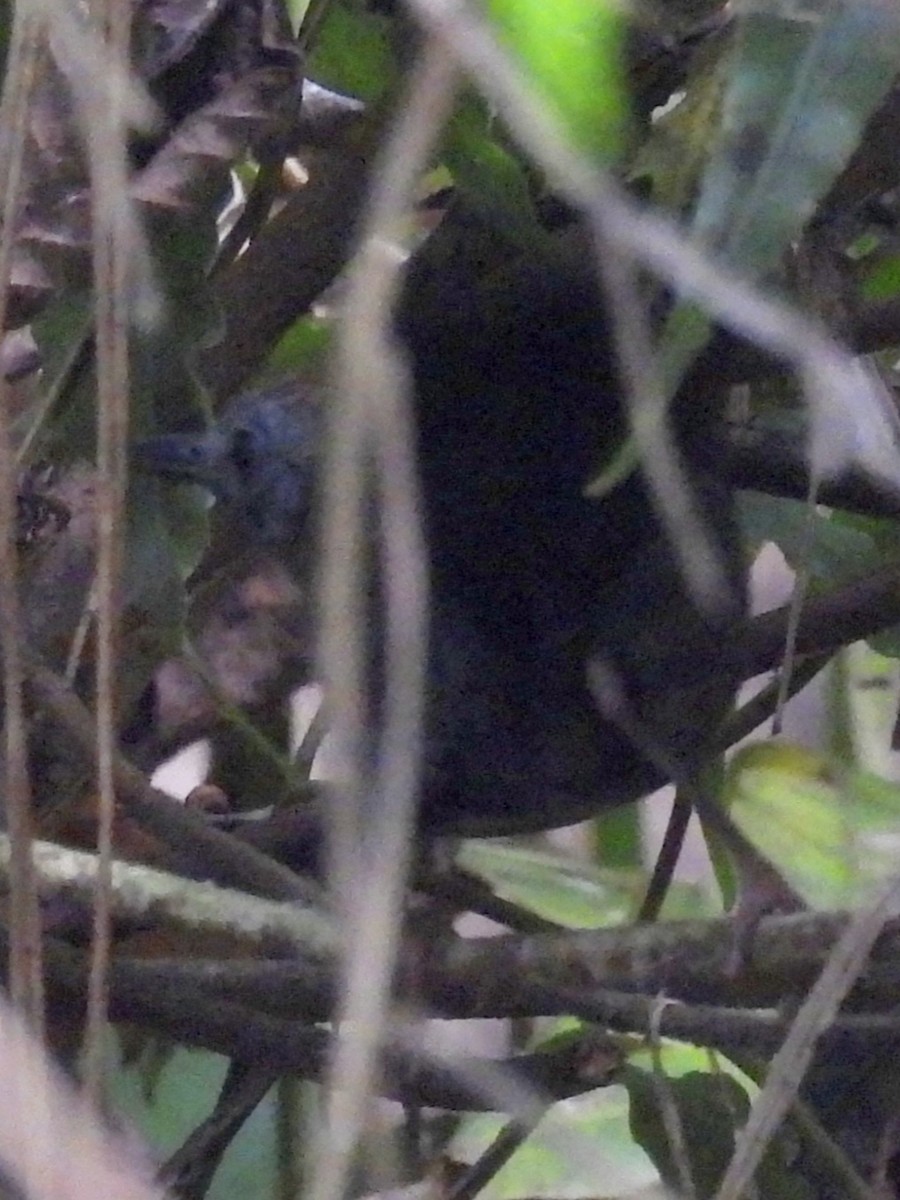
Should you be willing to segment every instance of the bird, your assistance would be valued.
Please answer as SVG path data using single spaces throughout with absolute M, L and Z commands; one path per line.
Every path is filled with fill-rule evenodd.
M 419 825 L 432 835 L 492 836 L 558 827 L 649 794 L 674 773 L 693 771 L 709 737 L 732 703 L 738 680 L 722 648 L 745 612 L 745 564 L 730 485 L 716 471 L 715 412 L 681 394 L 670 412 L 674 441 L 709 544 L 727 583 L 715 607 L 696 602 L 640 467 L 599 498 L 588 487 L 627 429 L 625 402 L 611 342 L 609 315 L 588 257 L 570 239 L 564 251 L 507 257 L 484 268 L 413 258 L 393 329 L 409 366 L 429 577 L 428 646 Z M 239 394 L 207 430 L 157 434 L 135 445 L 136 465 L 163 478 L 198 483 L 210 492 L 234 545 L 261 544 L 308 576 L 315 567 L 327 401 L 301 380 Z M 609 706 L 591 683 L 598 664 L 619 698 Z M 378 633 L 377 603 L 368 614 Z

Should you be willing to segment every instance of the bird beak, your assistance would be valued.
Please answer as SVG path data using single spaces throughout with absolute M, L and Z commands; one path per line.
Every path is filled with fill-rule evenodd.
M 136 469 L 170 480 L 200 484 L 219 497 L 225 485 L 226 464 L 224 439 L 216 430 L 210 430 L 205 432 L 162 435 L 141 440 L 132 447 L 132 462 Z

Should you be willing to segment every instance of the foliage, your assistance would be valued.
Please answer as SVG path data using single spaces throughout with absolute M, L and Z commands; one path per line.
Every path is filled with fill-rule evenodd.
M 727 396 L 739 424 L 764 439 L 739 514 L 749 560 L 774 543 L 796 576 L 801 611 L 752 626 L 745 675 L 777 667 L 788 639 L 786 671 L 829 667 L 826 716 L 812 749 L 760 732 L 706 777 L 742 832 L 811 910 L 796 922 L 763 921 L 757 961 L 733 955 L 747 928 L 718 923 L 723 906 L 703 841 L 727 890 L 734 836 L 706 824 L 693 853 L 701 870 L 671 882 L 663 852 L 655 877 L 636 809 L 599 814 L 573 854 L 526 838 L 462 843 L 451 866 L 423 864 L 417 890 L 430 898 L 396 974 L 427 1017 L 518 1017 L 506 1075 L 472 1053 L 453 1069 L 393 1031 L 381 1090 L 404 1103 L 404 1122 L 374 1121 L 348 1187 L 360 1194 L 425 1180 L 459 1200 L 481 1187 L 495 1197 L 632 1195 L 654 1182 L 697 1196 L 715 1196 L 761 1093 L 756 1084 L 844 925 L 823 915 L 863 907 L 893 873 L 900 811 L 890 752 L 900 695 L 897 542 L 900 478 L 894 390 L 900 333 L 897 231 L 900 22 L 890 5 L 850 0 L 744 4 L 681 0 L 629 17 L 607 0 L 547 4 L 490 0 L 482 17 L 431 3 L 132 2 L 134 73 L 157 111 L 107 150 L 128 173 L 122 209 L 135 216 L 120 330 L 128 348 L 129 437 L 206 428 L 232 393 L 284 375 L 328 379 L 357 236 L 416 60 L 437 46 L 462 68 L 393 249 L 433 245 L 438 280 L 474 263 L 487 272 L 521 255 L 540 263 L 575 219 L 590 225 L 628 359 L 632 300 L 646 306 L 660 398 L 713 406 Z M 273 925 L 236 929 L 195 879 L 316 908 L 323 895 L 298 847 L 322 790 L 308 776 L 321 732 L 317 723 L 294 759 L 287 759 L 290 697 L 316 680 L 311 573 L 301 580 L 223 535 L 203 494 L 134 474 L 123 520 L 115 706 L 117 743 L 136 768 L 118 765 L 115 857 L 167 870 L 180 915 L 147 902 L 138 867 L 116 877 L 114 951 L 105 993 L 111 1021 L 124 1032 L 108 1095 L 163 1156 L 192 1140 L 168 1168 L 178 1195 L 275 1196 L 313 1179 L 314 1137 L 338 970 L 327 935 L 303 953 Z M 89 52 L 98 71 L 110 65 L 81 8 L 19 0 L 15 15 L 43 28 L 24 108 L 6 87 L 4 136 L 22 136 L 21 184 L 0 145 L 6 192 L 7 329 L 33 337 L 40 373 L 14 367 L 12 336 L 1 351 L 21 515 L 33 490 L 67 516 L 15 527 L 26 673 L 34 828 L 39 838 L 79 849 L 97 844 L 92 714 L 97 708 L 96 557 L 103 477 L 86 473 L 103 421 L 104 361 L 94 271 L 104 220 L 88 90 L 71 90 Z M 894 975 L 879 957 L 825 1039 L 790 1118 L 761 1155 L 757 1187 L 769 1197 L 863 1195 L 868 1180 L 897 1195 Z M 72 1059 L 86 993 L 84 876 L 43 881 L 51 1046 Z M 174 751 L 207 738 L 221 792 L 193 799 L 260 816 L 235 838 L 194 810 L 167 809 L 146 780 Z M 800 313 L 842 370 L 832 389 L 818 359 L 778 361 L 780 323 Z M 473 981 L 452 919 L 472 908 L 510 927 L 494 951 L 473 940 L 482 974 Z M 611 492 L 645 452 L 638 387 L 634 441 L 596 447 Z M 225 1073 L 228 1055 L 261 1074 L 257 1089 Z M 824 1105 L 821 1080 L 848 1085 L 846 1104 Z M 3 5 L 2 53 L 22 34 Z M 459 203 L 471 219 L 459 243 L 449 212 Z M 529 94 L 550 124 L 530 134 Z M 600 208 L 573 211 L 592 186 Z M 577 1054 L 556 1041 L 563 1016 Z M 594 1025 L 612 1032 L 597 1056 Z

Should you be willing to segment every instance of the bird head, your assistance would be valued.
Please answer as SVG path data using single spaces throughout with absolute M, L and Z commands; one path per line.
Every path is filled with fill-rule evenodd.
M 295 382 L 277 388 L 243 394 L 228 404 L 220 419 L 202 432 L 160 435 L 142 440 L 134 448 L 134 464 L 140 469 L 168 479 L 199 484 L 211 493 L 228 519 L 268 546 L 288 545 L 302 535 L 307 528 L 315 490 L 315 469 L 319 438 L 319 414 L 317 405 Z

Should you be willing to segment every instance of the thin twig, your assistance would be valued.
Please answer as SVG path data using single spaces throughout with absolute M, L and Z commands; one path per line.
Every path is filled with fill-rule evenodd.
M 698 1195 L 682 1119 L 674 1095 L 672 1085 L 662 1063 L 660 1026 L 662 1015 L 670 1003 L 664 998 L 657 998 L 651 1011 L 648 1038 L 651 1055 L 653 1084 L 670 1153 L 678 1174 L 680 1193 L 688 1200 L 697 1200 Z
M 114 759 L 116 794 L 124 811 L 169 848 L 172 861 L 182 865 L 185 873 L 204 876 L 226 886 L 243 888 L 254 894 L 303 902 L 317 902 L 320 889 L 250 846 L 213 828 L 197 814 L 150 785 L 142 774 L 121 755 Z M 86 762 L 93 762 L 96 751 L 94 724 L 90 714 L 80 700 L 56 673 L 33 655 L 28 664 L 29 689 L 39 704 L 46 708 L 66 731 Z
M 0 999 L 0 1105 L 7 1118 L 0 1122 L 0 1159 L 16 1185 L 15 1192 L 40 1200 L 55 1196 L 113 1196 L 120 1200 L 162 1200 L 162 1190 L 153 1182 L 146 1162 L 141 1162 L 125 1139 L 114 1137 L 99 1121 L 95 1112 L 53 1065 L 6 1002 Z
M 607 287 L 617 359 L 625 386 L 626 406 L 631 430 L 640 456 L 644 475 L 655 500 L 656 508 L 667 528 L 678 563 L 693 599 L 707 609 L 721 608 L 729 596 L 722 559 L 713 546 L 667 418 L 672 381 L 664 379 L 656 361 L 646 313 L 639 294 L 635 255 L 620 244 L 606 224 L 595 217 L 593 224 L 598 264 Z
M 186 1200 L 198 1200 L 205 1195 L 214 1173 L 234 1138 L 278 1078 L 272 1070 L 247 1067 L 244 1063 L 232 1061 L 212 1114 L 197 1127 L 175 1153 L 170 1156 L 160 1171 L 161 1180 L 175 1193 Z
M 18 556 L 16 547 L 17 475 L 10 433 L 7 383 L 0 379 L 0 615 L 0 644 L 3 656 L 5 803 L 7 823 L 15 850 L 12 869 L 11 924 L 11 997 L 39 1034 L 43 1026 L 43 1006 L 39 916 L 30 852 L 32 829 L 27 727 L 23 701 L 22 619 L 19 592 Z M 16 4 L 0 113 L 0 186 L 3 195 L 0 228 L 0 328 L 5 327 L 12 249 L 22 182 L 24 143 L 29 102 L 37 70 L 42 24 L 36 12 L 26 4 Z
M 128 212 L 128 173 L 124 100 L 116 79 L 127 69 L 130 46 L 130 0 L 98 0 L 95 19 L 102 36 L 98 37 L 98 60 L 105 65 L 100 74 L 109 85 L 88 145 L 91 179 L 97 366 L 97 529 L 98 555 L 96 585 L 97 617 L 97 753 L 98 775 L 97 837 L 98 858 L 92 937 L 92 953 L 84 1047 L 84 1081 L 89 1096 L 98 1104 L 103 1094 L 106 1009 L 106 981 L 111 943 L 112 832 L 115 804 L 114 761 L 118 740 L 116 716 L 122 571 L 124 548 L 129 396 L 128 338 L 129 314 L 128 279 L 132 245 L 129 235 L 136 222 Z
M 683 848 L 685 837 L 693 810 L 689 800 L 680 793 L 676 793 L 661 847 L 656 859 L 650 880 L 636 919 L 639 923 L 656 921 L 674 877 L 674 873 Z
M 279 189 L 283 167 L 282 159 L 262 164 L 242 209 L 230 230 L 220 244 L 211 275 L 227 270 L 237 258 L 246 243 L 252 239 L 268 218 Z
M 749 1185 L 767 1147 L 793 1103 L 823 1032 L 832 1025 L 844 999 L 857 980 L 888 918 L 896 915 L 900 898 L 900 877 L 894 877 L 880 892 L 874 902 L 855 914 L 831 952 L 823 970 L 800 1010 L 782 1046 L 772 1062 L 765 1085 L 753 1105 L 747 1123 L 738 1134 L 734 1154 L 717 1193 L 717 1200 L 739 1200 Z
M 349 917 L 340 1014 L 345 1030 L 335 1050 L 327 1123 L 313 1188 L 313 1200 L 336 1200 L 341 1197 L 363 1121 L 376 1053 L 384 1028 L 406 884 L 420 762 L 426 638 L 427 582 L 406 375 L 388 326 L 399 286 L 400 259 L 393 245 L 455 92 L 456 73 L 441 47 L 427 40 L 412 76 L 407 97 L 374 178 L 361 248 L 351 280 L 338 348 L 338 395 L 332 418 L 330 468 L 326 476 L 322 659 L 335 738 L 353 782 L 343 798 L 334 827 L 336 881 Z M 364 645 L 361 605 L 365 593 L 363 541 L 366 522 L 364 479 L 368 461 L 373 461 L 381 532 L 380 569 L 385 591 L 385 693 L 376 778 L 364 782 L 361 761 Z M 362 788 L 368 785 L 365 843 L 377 852 L 365 853 L 360 831 Z
M 502 1129 L 484 1152 L 446 1191 L 446 1200 L 473 1200 L 478 1194 L 498 1173 L 529 1137 L 545 1113 L 539 1111 L 527 1122 L 513 1120 Z
M 710 752 L 720 754 L 751 734 L 774 715 L 778 705 L 781 688 L 780 679 L 776 677 L 755 696 L 728 717 L 714 737 Z M 794 696 L 811 682 L 831 661 L 833 653 L 807 658 L 793 668 L 787 698 Z

